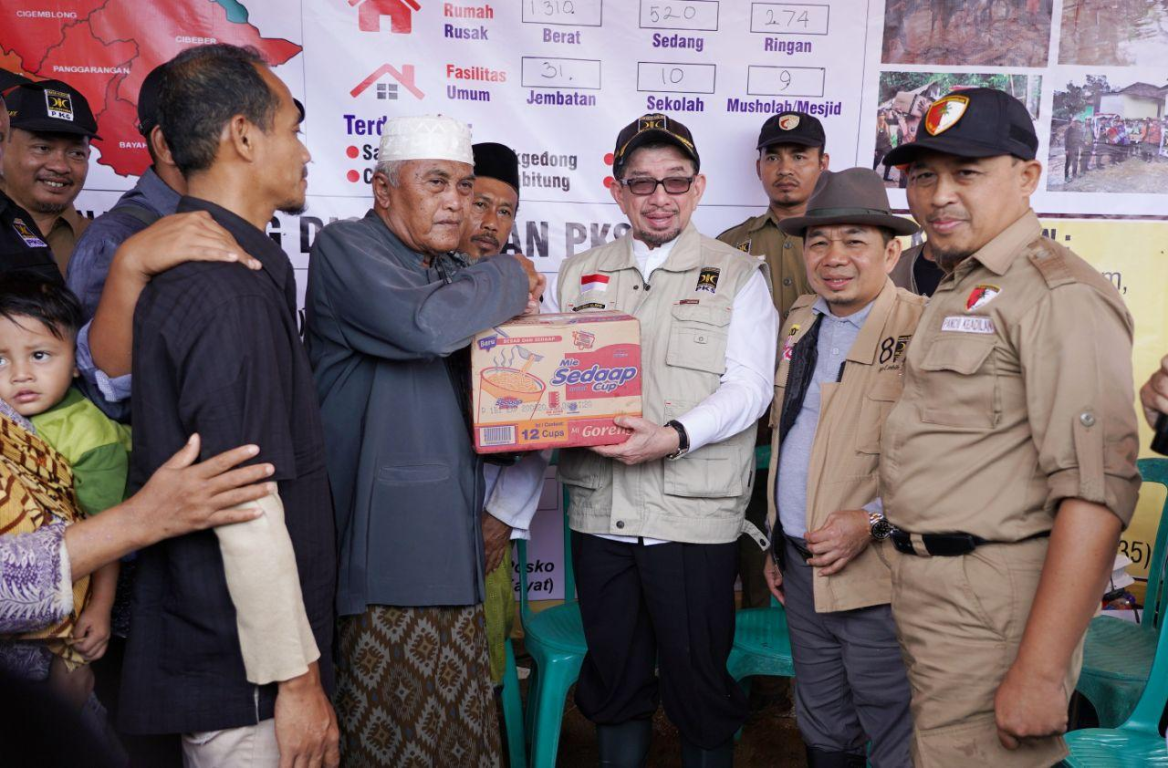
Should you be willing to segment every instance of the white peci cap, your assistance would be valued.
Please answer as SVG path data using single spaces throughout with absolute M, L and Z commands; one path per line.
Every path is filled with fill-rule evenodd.
M 379 161 L 386 162 L 429 159 L 454 161 L 474 165 L 470 126 L 451 117 L 436 115 L 422 116 L 396 117 L 386 122 L 380 141 Z

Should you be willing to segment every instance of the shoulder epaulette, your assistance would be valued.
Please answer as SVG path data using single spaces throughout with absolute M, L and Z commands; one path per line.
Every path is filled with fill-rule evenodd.
M 1064 248 L 1058 244 L 1044 239 L 1040 239 L 1030 246 L 1028 254 L 1029 261 L 1039 272 L 1043 277 L 1048 287 L 1053 288 L 1077 281 L 1066 258 L 1066 253 Z

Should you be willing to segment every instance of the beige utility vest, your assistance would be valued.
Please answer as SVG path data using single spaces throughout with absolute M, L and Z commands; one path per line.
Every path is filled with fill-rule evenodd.
M 809 462 L 806 495 L 806 529 L 811 532 L 823 526 L 834 511 L 860 509 L 881 494 L 878 487 L 881 427 L 901 394 L 906 353 L 927 300 L 895 286 L 888 278 L 846 358 L 841 382 L 821 384 L 819 417 Z M 822 577 L 819 568 L 814 569 L 813 590 L 816 612 L 833 612 L 889 603 L 891 598 L 891 577 L 884 553 L 890 542 L 874 542 L 836 574 Z M 816 295 L 804 295 L 797 300 L 782 328 L 771 420 L 773 431 L 770 478 L 777 478 L 779 465 L 779 426 L 793 348 L 810 330 L 816 317 L 812 310 Z M 777 513 L 774 488 L 768 489 L 768 525 L 774 531 Z
M 682 416 L 718 389 L 725 366 L 729 326 L 734 298 L 762 263 L 729 246 L 702 235 L 690 224 L 678 237 L 666 262 L 645 282 L 634 258 L 631 235 L 567 259 L 559 270 L 558 299 L 562 312 L 615 309 L 638 317 L 641 328 L 643 417 L 657 425 Z M 752 487 L 755 431 L 752 427 L 720 443 L 707 445 L 676 460 L 655 460 L 630 467 L 585 449 L 561 450 L 557 474 L 570 492 L 569 516 L 571 529 L 585 533 L 644 537 L 691 543 L 723 543 L 735 541 L 747 525 L 755 539 L 765 541 L 743 518 Z M 581 291 L 582 277 L 598 274 L 609 278 L 605 288 Z

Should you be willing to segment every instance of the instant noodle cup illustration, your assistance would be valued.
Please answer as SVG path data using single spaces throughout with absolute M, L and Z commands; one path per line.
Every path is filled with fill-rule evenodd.
M 522 404 L 538 403 L 546 389 L 545 383 L 534 375 L 513 368 L 493 367 L 482 371 L 480 384 L 482 392 L 495 399 L 495 405 L 501 409 L 516 409 Z

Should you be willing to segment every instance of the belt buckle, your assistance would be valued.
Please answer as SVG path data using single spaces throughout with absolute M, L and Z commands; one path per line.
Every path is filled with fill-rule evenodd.
M 910 534 L 899 530 L 895 530 L 890 534 L 890 538 L 895 549 L 904 554 L 915 555 L 917 554 L 911 540 Z

